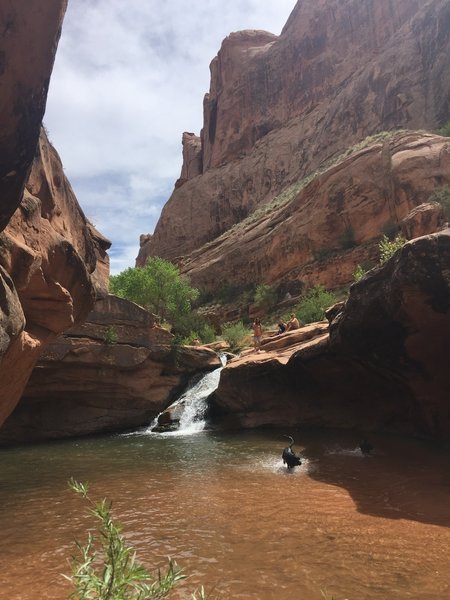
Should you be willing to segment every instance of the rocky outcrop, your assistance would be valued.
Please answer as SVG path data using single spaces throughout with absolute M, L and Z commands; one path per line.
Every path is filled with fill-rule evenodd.
M 368 0 L 308 0 L 298 2 L 280 36 L 257 31 L 235 32 L 226 39 L 211 66 L 211 86 L 204 103 L 204 126 L 201 134 L 203 174 L 199 177 L 197 171 L 175 191 L 163 210 L 153 236 L 142 243 L 136 264 L 143 264 L 149 255 L 158 255 L 172 260 L 202 250 L 206 243 L 214 243 L 223 234 L 233 236 L 235 253 L 240 257 L 239 242 L 232 227 L 316 170 L 321 164 L 375 132 L 400 128 L 434 128 L 447 119 L 450 93 L 449 39 L 446 33 L 450 25 L 450 7 L 446 0 L 381 0 L 375 3 Z M 233 272 L 239 270 L 228 257 L 219 262 L 227 280 L 233 281 Z M 292 255 L 302 244 L 301 238 L 294 237 Z M 264 260 L 257 266 L 264 274 Z M 387 162 L 386 179 L 392 170 Z M 411 200 L 408 212 L 415 206 Z M 339 227 L 334 242 L 342 231 Z
M 225 280 L 243 289 L 250 285 L 255 286 L 262 281 L 279 289 L 281 295 L 287 292 L 298 293 L 299 285 L 308 287 L 319 283 L 329 288 L 343 286 L 352 281 L 352 274 L 358 264 L 375 264 L 378 259 L 378 241 L 385 232 L 399 231 L 401 222 L 415 207 L 427 201 L 436 185 L 450 185 L 450 141 L 446 138 L 430 134 L 402 132 L 369 140 L 319 171 L 316 175 L 294 185 L 274 202 L 242 222 L 232 230 L 178 261 L 182 272 L 190 277 L 193 284 L 207 290 L 216 291 Z M 419 219 L 413 216 L 414 226 L 410 228 L 412 234 L 419 235 L 434 231 L 442 225 L 443 219 L 438 211 L 432 219 Z
M 444 221 L 444 214 L 443 207 L 437 202 L 426 202 L 414 208 L 401 222 L 401 229 L 403 234 L 406 239 L 411 239 L 435 232 L 441 228 L 442 228 Z
M 216 352 L 203 347 L 173 347 L 171 333 L 156 325 L 151 314 L 131 302 L 112 296 L 108 296 L 98 301 L 84 323 L 74 328 L 46 347 L 38 362 L 19 404 L 0 431 L 0 444 L 68 437 L 110 431 L 117 431 L 150 424 L 157 414 L 168 406 L 193 373 L 210 370 L 221 365 Z
M 42 131 L 39 137 L 49 81 L 66 4 L 65 0 L 47 3 L 31 0 L 25 8 L 16 2 L 3 1 L 0 13 L 3 35 L 0 56 L 0 75 L 2 86 L 0 125 L 0 195 L 1 199 L 0 220 L 0 425 L 5 420 L 19 400 L 35 362 L 45 344 L 57 335 L 85 317 L 92 307 L 95 295 L 91 274 L 95 271 L 97 258 L 107 247 L 108 243 L 90 228 L 64 175 L 60 160 Z M 98 276 L 99 289 L 104 276 Z
M 57 0 L 44 4 L 39 0 L 31 0 L 22 5 L 12 0 L 3 0 L 0 9 L 0 21 L 2 33 L 2 47 L 0 53 L 1 110 L 0 115 L 1 146 L 0 161 L 0 231 L 2 231 L 20 203 L 25 183 L 34 157 L 45 107 L 48 87 L 67 0 Z
M 35 157 L 22 201 L 0 237 L 0 264 L 9 277 L 6 282 L 9 296 L 14 299 L 14 314 L 22 314 L 20 325 L 15 318 L 14 335 L 9 335 L 9 344 L 5 345 L 0 365 L 0 383 L 4 394 L 0 408 L 0 422 L 4 421 L 20 398 L 33 366 L 43 348 L 58 335 L 84 319 L 92 308 L 97 293 L 101 295 L 106 293 L 108 264 L 106 250 L 111 244 L 88 223 L 64 174 L 60 159 L 42 131 Z M 5 300 L 4 315 L 11 311 L 10 302 Z M 100 269 L 96 270 L 97 258 Z
M 330 312 L 330 334 L 319 332 L 318 336 L 282 350 L 262 352 L 231 361 L 222 372 L 220 383 L 213 400 L 213 413 L 224 425 L 241 427 L 315 425 L 335 427 L 357 427 L 422 435 L 448 441 L 450 437 L 450 421 L 448 409 L 450 382 L 447 360 L 450 331 L 450 229 L 410 241 L 384 265 L 372 271 L 352 286 L 347 302 Z
M 176 184 L 176 187 L 179 187 L 188 180 L 193 178 L 202 173 L 201 139 L 193 133 L 184 132 L 182 137 L 183 157 L 182 170 L 179 179 Z

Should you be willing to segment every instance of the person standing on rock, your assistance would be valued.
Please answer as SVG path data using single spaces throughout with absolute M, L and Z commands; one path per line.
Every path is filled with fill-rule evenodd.
M 255 318 L 255 319 L 252 326 L 253 330 L 253 333 L 254 347 L 256 351 L 257 352 L 261 351 L 260 350 L 262 338 L 262 326 L 261 322 L 259 318 Z

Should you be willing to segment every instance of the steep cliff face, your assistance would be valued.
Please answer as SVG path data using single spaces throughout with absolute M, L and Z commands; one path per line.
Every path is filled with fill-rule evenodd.
M 150 424 L 157 414 L 168 406 L 176 393 L 186 384 L 189 375 L 219 367 L 220 362 L 216 353 L 206 348 L 183 347 L 175 350 L 172 344 L 172 335 L 155 324 L 152 315 L 132 302 L 109 295 L 97 301 L 84 323 L 70 330 L 45 348 L 35 368 L 19 404 L 0 430 L 0 444 L 35 441 L 110 431 L 117 431 Z
M 302 343 L 297 337 L 288 347 L 274 351 L 271 342 L 263 346 L 263 352 L 231 361 L 223 371 L 213 404 L 215 412 L 221 424 L 241 427 L 310 425 L 381 430 L 423 435 L 448 442 L 450 438 L 450 422 L 448 410 L 448 392 L 450 388 L 450 374 L 447 366 L 448 342 L 450 331 L 450 229 L 419 238 L 408 243 L 384 265 L 372 271 L 351 287 L 349 298 L 345 304 L 330 311 L 330 336 L 320 328 L 315 338 Z M 313 326 L 304 328 L 308 338 Z M 289 334 L 280 340 L 290 341 Z
M 43 3 L 39 0 L 30 0 L 25 3 L 12 0 L 3 0 L 0 7 L 0 24 L 2 32 L 2 45 L 0 53 L 0 81 L 2 90 L 0 104 L 1 151 L 0 156 L 0 232 L 5 227 L 21 200 L 22 193 L 35 152 L 46 102 L 47 92 L 63 18 L 68 0 L 59 0 Z
M 378 240 L 384 231 L 397 228 L 416 206 L 426 202 L 436 185 L 450 185 L 450 144 L 448 138 L 433 135 L 410 133 L 397 133 L 371 142 L 350 154 L 344 156 L 315 176 L 297 184 L 280 196 L 276 202 L 255 213 L 228 232 L 179 261 L 182 271 L 190 276 L 192 282 L 204 289 L 213 291 L 224 278 L 240 287 L 264 281 L 285 291 L 295 292 L 298 281 L 307 286 L 319 283 L 327 287 L 338 287 L 350 282 L 356 265 L 378 260 Z M 413 214 L 404 232 L 421 235 L 435 230 L 440 226 L 438 209 L 426 230 L 427 222 Z
M 21 203 L 0 236 L 0 265 L 8 276 L 8 292 L 15 308 L 14 314 L 21 314 L 21 319 L 14 319 L 15 329 L 5 344 L 0 366 L 0 382 L 3 392 L 0 408 L 1 423 L 7 417 L 20 398 L 32 369 L 44 346 L 56 336 L 84 319 L 93 306 L 96 295 L 106 293 L 107 283 L 105 250 L 110 244 L 88 224 L 82 211 L 64 174 L 58 155 L 48 142 L 46 135 L 42 132 Z M 3 314 L 8 315 L 10 302 L 6 301 L 3 307 Z M 98 256 L 100 269 L 96 270 Z
M 249 31 L 230 34 L 211 65 L 211 88 L 204 101 L 204 125 L 201 135 L 201 155 L 197 143 L 196 169 L 189 170 L 184 162 L 181 181 L 166 205 L 153 235 L 142 239 L 137 264 L 143 264 L 150 254 L 172 259 L 188 255 L 223 235 L 234 235 L 231 228 L 314 171 L 323 163 L 373 133 L 402 127 L 432 129 L 448 118 L 450 91 L 450 66 L 447 59 L 449 47 L 450 5 L 444 0 L 381 0 L 377 2 L 366 0 L 304 0 L 298 2 L 279 38 L 265 32 Z M 239 269 L 228 256 L 221 263 L 222 273 L 233 281 L 233 273 Z M 302 246 L 302 238 L 293 236 L 291 246 Z M 262 259 L 257 266 L 259 273 L 266 270 Z M 389 166 L 383 178 L 391 176 Z M 237 243 L 234 250 L 239 257 L 240 251 Z M 305 258 L 299 254 L 297 264 Z M 202 268 L 198 261 L 196 272 Z
M 104 269 L 92 277 L 99 257 L 101 265 L 107 265 L 105 251 L 109 243 L 88 224 L 66 179 L 58 156 L 49 143 L 44 132 L 39 137 L 49 80 L 66 4 L 64 0 L 47 3 L 31 0 L 28 4 L 6 1 L 0 8 L 0 22 L 3 28 L 2 49 L 0 56 L 0 79 L 2 86 L 0 120 L 0 230 L 0 425 L 5 420 L 19 400 L 34 364 L 46 343 L 63 331 L 84 318 L 91 308 L 95 297 L 94 280 L 103 294 L 106 286 Z

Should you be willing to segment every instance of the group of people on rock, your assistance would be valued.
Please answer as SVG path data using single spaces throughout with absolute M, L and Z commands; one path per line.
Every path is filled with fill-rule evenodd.
M 295 330 L 300 328 L 301 323 L 293 312 L 287 324 L 280 316 L 278 324 L 278 329 L 274 336 L 277 336 L 289 331 Z M 262 341 L 262 326 L 260 318 L 255 318 L 252 326 L 253 330 L 254 349 L 259 353 Z

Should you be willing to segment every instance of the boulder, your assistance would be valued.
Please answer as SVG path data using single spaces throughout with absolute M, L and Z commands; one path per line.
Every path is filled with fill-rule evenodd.
M 7 444 L 68 437 L 102 432 L 119 431 L 149 425 L 157 415 L 167 407 L 183 389 L 191 375 L 219 367 L 221 363 L 216 353 L 207 347 L 177 347 L 173 345 L 173 335 L 157 325 L 152 315 L 134 303 L 110 295 L 98 300 L 85 322 L 73 328 L 47 346 L 38 361 L 19 404 L 0 430 L 0 444 Z
M 211 402 L 213 416 L 223 427 L 294 426 L 320 426 L 354 428 L 397 432 L 424 436 L 441 441 L 450 440 L 448 346 L 450 334 L 450 229 L 410 241 L 382 266 L 371 271 L 351 287 L 349 297 L 345 304 L 330 311 L 330 331 L 292 347 L 250 355 L 230 362 L 223 370 L 219 386 Z

